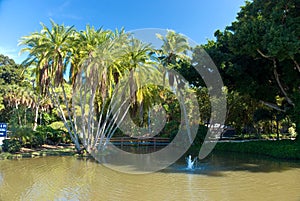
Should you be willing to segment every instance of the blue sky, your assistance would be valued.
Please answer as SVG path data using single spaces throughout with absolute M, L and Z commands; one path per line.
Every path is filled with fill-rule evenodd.
M 85 1 L 81 0 L 0 0 L 0 53 L 10 56 L 19 64 L 27 55 L 19 55 L 20 47 L 17 46 L 19 39 L 23 36 L 28 35 L 32 32 L 41 30 L 40 21 L 49 26 L 49 19 L 53 19 L 57 24 L 74 25 L 79 30 L 85 28 L 87 23 L 97 28 L 102 27 L 106 29 L 112 29 L 124 27 L 126 31 L 144 28 L 153 28 L 172 29 L 185 35 L 200 44 L 206 43 L 207 39 L 214 39 L 213 34 L 218 29 L 222 30 L 234 20 L 241 6 L 244 5 L 244 0 L 153 0 L 149 1 L 141 0 L 89 0 Z

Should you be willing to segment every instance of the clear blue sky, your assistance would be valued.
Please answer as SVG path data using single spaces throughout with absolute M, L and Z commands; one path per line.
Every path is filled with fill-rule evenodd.
M 53 19 L 56 23 L 68 25 L 74 25 L 78 30 L 84 29 L 86 24 L 94 25 L 97 28 L 102 26 L 106 29 L 112 29 L 124 27 L 126 31 L 144 28 L 153 28 L 172 29 L 186 35 L 198 43 L 202 44 L 206 43 L 207 39 L 214 39 L 213 34 L 218 29 L 222 30 L 233 21 L 235 20 L 237 12 L 240 10 L 240 6 L 244 5 L 244 0 L 86 0 L 88 1 L 80 0 L 0 0 L 0 53 L 10 56 L 18 63 L 27 55 L 17 56 L 21 47 L 17 46 L 19 39 L 23 36 L 28 35 L 32 32 L 41 30 L 40 21 L 49 26 L 49 18 Z

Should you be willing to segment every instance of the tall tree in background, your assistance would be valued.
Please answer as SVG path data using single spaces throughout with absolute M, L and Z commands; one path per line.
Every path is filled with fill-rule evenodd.
M 24 69 L 21 65 L 17 65 L 13 60 L 8 57 L 1 54 L 0 55 L 0 86 L 1 84 L 0 93 L 0 121 L 4 122 L 8 122 L 9 120 L 10 109 L 6 107 L 8 103 L 7 96 L 12 96 L 11 92 L 16 93 L 18 93 L 18 89 L 23 88 L 21 89 L 25 88 L 27 83 L 23 82 L 24 78 L 23 73 Z M 18 98 L 16 97 L 14 96 L 14 98 Z M 17 97 L 20 98 L 22 97 Z
M 236 21 L 226 28 L 224 32 L 218 31 L 215 34 L 217 39 L 216 43 L 210 42 L 210 46 L 207 51 L 211 54 L 214 60 L 220 68 L 221 73 L 224 75 L 225 84 L 231 89 L 237 90 L 243 94 L 247 94 L 269 107 L 292 116 L 297 125 L 298 131 L 300 131 L 300 94 L 299 90 L 300 82 L 300 70 L 299 66 L 300 58 L 300 22 L 299 11 L 300 7 L 299 0 L 268 0 L 264 1 L 258 0 L 251 2 L 246 1 L 246 5 L 241 8 Z
M 235 55 L 247 55 L 251 57 L 251 60 L 261 60 L 268 69 L 265 74 L 266 78 L 272 77 L 274 81 L 270 80 L 271 86 L 277 88 L 277 97 L 284 97 L 285 101 L 282 106 L 282 110 L 291 112 L 298 126 L 298 130 L 300 130 L 300 107 L 299 103 L 300 97 L 299 89 L 300 83 L 300 69 L 299 65 L 300 61 L 300 22 L 300 15 L 299 17 L 300 4 L 298 0 L 270 0 L 262 1 L 256 0 L 251 3 L 247 2 L 238 15 L 237 19 L 227 30 L 233 34 L 230 40 L 230 47 Z M 258 72 L 262 65 L 257 65 L 252 67 Z M 276 97 L 273 98 L 273 102 L 276 102 Z M 262 77 L 259 79 L 265 79 Z
M 67 107 L 68 103 L 65 90 L 63 85 L 64 81 L 63 76 L 69 62 L 70 58 L 70 47 L 71 37 L 75 31 L 73 27 L 67 27 L 63 25 L 59 25 L 52 21 L 51 22 L 51 30 L 43 24 L 41 24 L 43 28 L 39 34 L 39 32 L 35 32 L 28 36 L 23 37 L 21 40 L 20 45 L 25 45 L 26 47 L 21 51 L 28 51 L 29 55 L 24 64 L 28 66 L 32 65 L 35 66 L 37 79 L 37 83 L 36 84 L 39 95 L 38 104 L 40 101 L 42 96 L 47 96 L 50 92 L 54 93 L 54 87 L 61 86 L 63 95 L 64 102 Z M 79 142 L 76 134 L 75 129 L 71 129 L 67 122 L 66 118 L 62 109 L 59 107 L 60 114 L 64 120 L 65 126 L 68 128 L 70 136 L 72 140 L 75 144 L 77 150 L 80 150 Z M 39 110 L 39 106 L 37 103 L 36 110 L 36 114 L 35 123 L 33 129 L 35 130 L 37 125 L 37 121 Z M 68 109 L 68 116 L 70 119 L 70 112 Z M 57 97 L 53 99 L 57 99 Z

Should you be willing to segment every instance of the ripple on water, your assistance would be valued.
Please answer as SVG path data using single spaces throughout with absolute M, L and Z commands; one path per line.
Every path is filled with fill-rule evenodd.
M 175 164 L 165 169 L 155 173 L 142 175 L 134 175 L 117 172 L 95 162 L 90 160 L 81 160 L 71 157 L 49 157 L 33 159 L 23 159 L 19 161 L 0 161 L 0 200 L 126 200 L 219 200 L 292 200 L 299 200 L 300 182 L 300 163 L 295 164 L 283 162 L 277 163 L 273 161 L 261 160 L 252 160 L 252 158 L 236 159 L 227 159 L 224 163 L 224 157 L 219 157 L 215 156 L 199 162 L 194 171 L 186 170 L 184 161 Z

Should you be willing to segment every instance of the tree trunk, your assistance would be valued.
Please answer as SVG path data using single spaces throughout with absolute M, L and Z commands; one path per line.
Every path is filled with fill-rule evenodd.
M 276 120 L 276 131 L 277 137 L 277 141 L 279 141 L 279 122 L 280 121 Z
M 54 106 L 55 105 L 56 105 L 58 110 L 58 113 L 63 121 L 65 126 L 67 129 L 71 139 L 75 145 L 75 147 L 78 153 L 81 152 L 81 148 L 80 146 L 78 137 L 72 121 L 71 120 L 71 115 L 69 109 L 65 91 L 63 86 L 62 84 L 62 88 L 66 106 L 70 120 L 71 127 L 70 125 L 69 127 L 67 120 L 61 107 L 61 104 L 58 98 L 58 95 L 54 90 L 53 86 L 50 86 L 50 90 L 49 95 Z
M 257 52 L 263 57 L 272 61 L 273 63 L 273 67 L 274 67 L 273 71 L 275 78 L 276 81 L 281 91 L 285 97 L 288 103 L 294 107 L 295 107 L 295 105 L 291 99 L 289 98 L 287 93 L 282 85 L 280 81 L 278 72 L 277 71 L 277 63 L 275 58 L 270 56 L 268 56 L 263 53 L 258 49 L 257 48 Z M 297 65 L 297 62 L 294 61 L 296 65 Z
M 291 99 L 289 98 L 287 93 L 282 85 L 280 81 L 278 72 L 277 71 L 276 62 L 274 58 L 273 63 L 274 61 L 274 73 L 275 79 L 278 85 L 281 90 L 281 91 L 285 97 L 288 103 L 294 107 L 295 107 L 295 105 Z
M 36 130 L 38 123 L 39 108 L 40 100 L 40 96 L 38 96 L 38 99 L 36 104 L 34 105 L 36 106 L 35 111 L 35 117 L 34 122 L 33 131 L 37 131 Z
M 298 122 L 296 125 L 297 136 L 296 137 L 296 142 L 298 142 L 300 146 L 300 125 Z
M 25 108 L 24 115 L 24 125 L 27 125 L 27 108 Z
M 152 135 L 151 128 L 151 113 L 149 108 L 148 115 L 148 129 L 149 135 Z
M 184 101 L 182 98 L 180 101 L 182 104 L 183 113 L 184 119 L 186 126 L 188 138 L 190 143 L 194 142 L 193 141 L 192 137 L 191 136 L 191 132 L 189 123 L 188 119 L 188 115 L 186 109 L 186 105 L 185 107 Z M 181 99 L 183 96 L 182 92 L 180 91 L 179 90 L 180 96 Z
M 300 67 L 298 63 L 295 59 L 291 57 L 291 58 L 295 65 L 298 71 L 299 73 L 300 71 Z
M 35 117 L 34 122 L 33 131 L 36 131 L 37 126 L 38 122 L 39 108 L 39 104 L 36 104 L 35 113 Z

